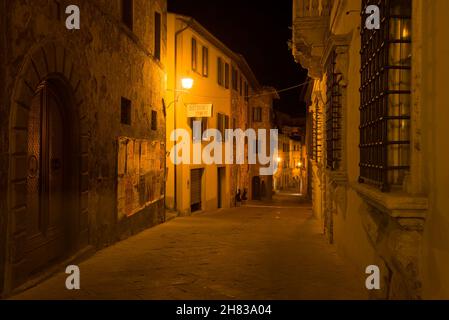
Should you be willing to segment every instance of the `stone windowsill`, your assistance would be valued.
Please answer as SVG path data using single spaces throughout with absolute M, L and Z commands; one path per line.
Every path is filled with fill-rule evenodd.
M 378 209 L 389 214 L 391 217 L 401 219 L 426 219 L 426 212 L 428 208 L 428 198 L 422 195 L 412 195 L 402 191 L 395 191 L 384 193 L 379 190 L 375 187 L 369 185 L 358 183 L 354 183 L 350 185 L 364 200 Z

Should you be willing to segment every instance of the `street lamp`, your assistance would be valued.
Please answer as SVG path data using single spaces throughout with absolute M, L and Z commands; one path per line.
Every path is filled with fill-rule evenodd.
M 187 77 L 181 79 L 181 84 L 182 90 L 177 90 L 175 84 L 174 95 L 174 100 L 165 108 L 168 109 L 172 104 L 174 109 L 173 111 L 174 137 L 175 137 L 174 141 L 176 142 L 177 141 L 177 137 L 176 132 L 177 126 L 176 105 L 182 94 L 193 88 L 194 82 L 195 81 L 191 78 L 187 78 Z M 174 163 L 174 210 L 177 211 L 177 172 L 176 163 L 175 165 Z M 175 158 L 175 163 L 177 158 L 177 153 L 176 152 L 174 156 Z
M 282 160 L 279 156 L 277 159 L 278 164 L 279 163 L 283 162 L 282 161 Z
M 181 81 L 182 88 L 185 90 L 189 90 L 192 89 L 194 82 L 195 81 L 191 78 L 182 78 Z

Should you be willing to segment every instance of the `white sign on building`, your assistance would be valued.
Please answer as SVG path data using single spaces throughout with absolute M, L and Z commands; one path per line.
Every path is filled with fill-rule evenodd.
M 212 113 L 213 105 L 211 104 L 188 104 L 187 107 L 187 117 L 189 118 L 212 117 Z

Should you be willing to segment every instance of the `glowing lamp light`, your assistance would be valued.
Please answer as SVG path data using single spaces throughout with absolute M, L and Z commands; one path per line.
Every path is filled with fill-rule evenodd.
M 186 90 L 192 89 L 194 82 L 195 81 L 191 78 L 184 78 L 181 80 L 182 88 Z
M 279 163 L 283 161 L 282 160 L 279 156 L 277 159 L 278 164 Z

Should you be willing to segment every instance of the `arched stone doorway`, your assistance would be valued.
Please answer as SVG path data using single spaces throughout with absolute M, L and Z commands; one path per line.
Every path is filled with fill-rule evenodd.
M 76 68 L 69 52 L 56 43 L 48 43 L 33 50 L 25 60 L 21 73 L 17 78 L 11 106 L 10 127 L 10 142 L 8 256 L 6 292 L 9 292 L 49 266 L 67 257 L 87 244 L 88 143 L 87 116 L 83 111 L 82 88 L 81 80 L 76 74 Z

